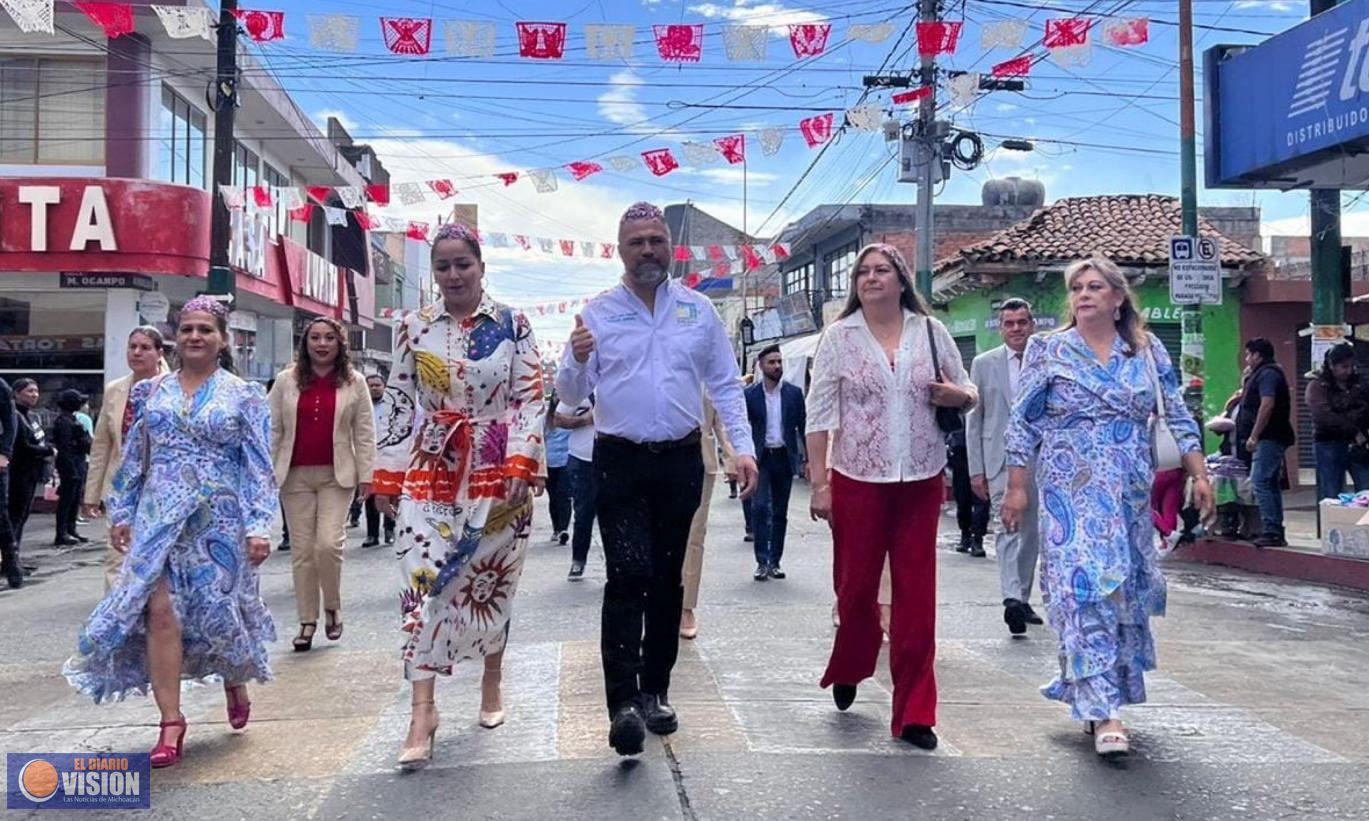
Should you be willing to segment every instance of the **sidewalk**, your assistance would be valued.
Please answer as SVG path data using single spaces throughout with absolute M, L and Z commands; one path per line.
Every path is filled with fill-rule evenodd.
M 77 527 L 82 535 L 91 540 L 88 544 L 60 547 L 54 545 L 55 533 L 55 514 L 34 513 L 26 524 L 23 542 L 20 552 L 21 564 L 37 568 L 25 579 L 26 585 L 40 583 L 74 568 L 102 564 L 107 544 L 108 527 L 105 519 L 93 520 Z M 8 586 L 0 580 L 0 595 L 10 590 Z

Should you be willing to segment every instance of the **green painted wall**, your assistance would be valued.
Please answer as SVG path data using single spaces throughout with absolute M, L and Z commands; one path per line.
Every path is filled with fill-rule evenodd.
M 952 301 L 942 315 L 954 337 L 975 336 L 978 351 L 983 352 L 1002 343 L 997 331 L 990 322 L 996 318 L 992 309 L 993 304 L 1009 297 L 1023 297 L 1032 304 L 1044 331 L 1060 326 L 1066 315 L 1066 302 L 1063 281 L 1059 274 L 1049 274 L 1038 284 L 1035 275 L 1023 273 L 1004 285 L 967 294 Z M 1228 290 L 1224 292 L 1223 305 L 1203 308 L 1203 328 L 1205 368 L 1204 417 L 1210 419 L 1221 413 L 1228 398 L 1238 389 L 1241 371 L 1240 356 L 1240 310 L 1239 295 Z M 1169 301 L 1167 281 L 1145 283 L 1137 291 L 1143 313 L 1150 324 L 1179 324 L 1182 309 Z M 1216 448 L 1215 438 L 1209 436 L 1209 448 Z M 1178 365 L 1179 351 L 1169 351 Z

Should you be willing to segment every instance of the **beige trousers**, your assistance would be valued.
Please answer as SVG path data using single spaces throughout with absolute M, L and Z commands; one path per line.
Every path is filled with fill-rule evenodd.
M 303 623 L 318 621 L 320 591 L 325 610 L 340 611 L 340 587 L 343 549 L 346 539 L 346 519 L 355 490 L 337 485 L 332 465 L 291 468 L 281 488 L 281 503 L 290 533 L 292 572 L 299 620 Z
M 104 558 L 105 580 L 105 592 L 107 593 L 117 584 L 126 556 L 112 547 L 107 547 Z
M 703 557 L 711 499 L 713 495 L 717 475 L 705 473 L 702 493 L 700 503 L 692 521 L 683 570 L 683 583 L 684 593 L 682 609 L 693 611 L 697 606 Z

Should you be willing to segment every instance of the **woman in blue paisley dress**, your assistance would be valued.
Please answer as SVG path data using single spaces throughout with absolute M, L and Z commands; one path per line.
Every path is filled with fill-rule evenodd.
M 1126 754 L 1129 742 L 1118 709 L 1146 701 L 1143 673 L 1157 666 L 1149 618 L 1165 613 L 1166 587 L 1159 567 L 1149 504 L 1154 472 L 1149 423 L 1157 408 L 1153 373 L 1162 387 L 1166 419 L 1178 443 L 1186 471 L 1195 478 L 1195 501 L 1206 516 L 1212 512 L 1212 498 L 1198 428 L 1181 399 L 1176 371 L 1162 343 L 1146 331 L 1133 294 L 1120 269 L 1104 258 L 1074 262 L 1065 272 L 1069 320 L 1059 332 L 1029 341 L 1007 441 L 1010 476 L 1002 514 L 1006 529 L 1015 530 L 1027 505 L 1028 467 L 1035 470 L 1042 549 L 1041 587 L 1049 619 L 1060 640 L 1060 675 L 1042 690 L 1045 697 L 1071 704 L 1073 719 L 1086 722 L 1100 756 Z
M 266 645 L 275 639 L 274 623 L 259 593 L 256 566 L 266 559 L 279 500 L 269 457 L 270 417 L 263 389 L 234 375 L 228 347 L 227 308 L 209 297 L 196 297 L 182 308 L 176 339 L 180 368 L 176 372 L 139 383 L 130 395 L 133 419 L 108 503 L 111 546 L 128 555 L 116 585 L 97 606 L 79 636 L 79 653 L 68 661 L 64 672 L 73 685 L 99 703 L 151 690 L 161 712 L 161 736 L 151 755 L 153 768 L 179 762 L 187 727 L 180 709 L 181 681 L 223 680 L 230 726 L 237 730 L 246 725 L 250 709 L 245 683 L 271 679 Z

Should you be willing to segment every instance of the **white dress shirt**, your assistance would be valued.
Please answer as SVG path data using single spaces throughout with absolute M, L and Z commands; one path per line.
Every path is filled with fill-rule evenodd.
M 911 482 L 940 475 L 946 464 L 945 435 L 937 425 L 928 387 L 934 378 L 926 318 L 905 309 L 903 328 L 892 366 L 860 311 L 832 323 L 824 332 L 815 351 L 812 382 L 807 400 L 807 432 L 832 432 L 830 468 L 850 478 L 871 483 Z M 933 318 L 930 323 L 936 338 L 938 361 L 947 378 L 977 399 L 977 390 L 967 374 L 954 341 L 942 323 Z
M 784 447 L 782 409 L 782 385 L 777 385 L 773 391 L 766 382 L 762 387 L 766 405 L 766 424 L 765 447 L 770 448 Z
M 569 452 L 572 457 L 585 462 L 592 462 L 595 436 L 595 427 L 592 423 L 585 426 L 571 429 L 569 441 Z M 576 405 L 569 404 L 565 402 L 559 402 L 555 413 L 567 416 L 582 417 L 592 412 L 593 406 L 589 400 L 585 400 Z
M 707 390 L 739 455 L 755 457 L 737 364 L 723 325 L 711 301 L 676 280 L 667 280 L 657 288 L 654 313 L 623 284 L 592 300 L 581 313 L 584 324 L 595 338 L 595 349 L 585 364 L 575 360 L 571 345 L 566 347 L 556 379 L 557 391 L 564 401 L 578 404 L 594 392 L 596 431 L 640 443 L 674 441 L 703 426 L 703 390 Z
M 1009 396 L 1015 401 L 1021 376 L 1023 361 L 1023 353 L 1019 352 L 1015 352 L 1009 349 L 1008 360 L 1009 386 Z

